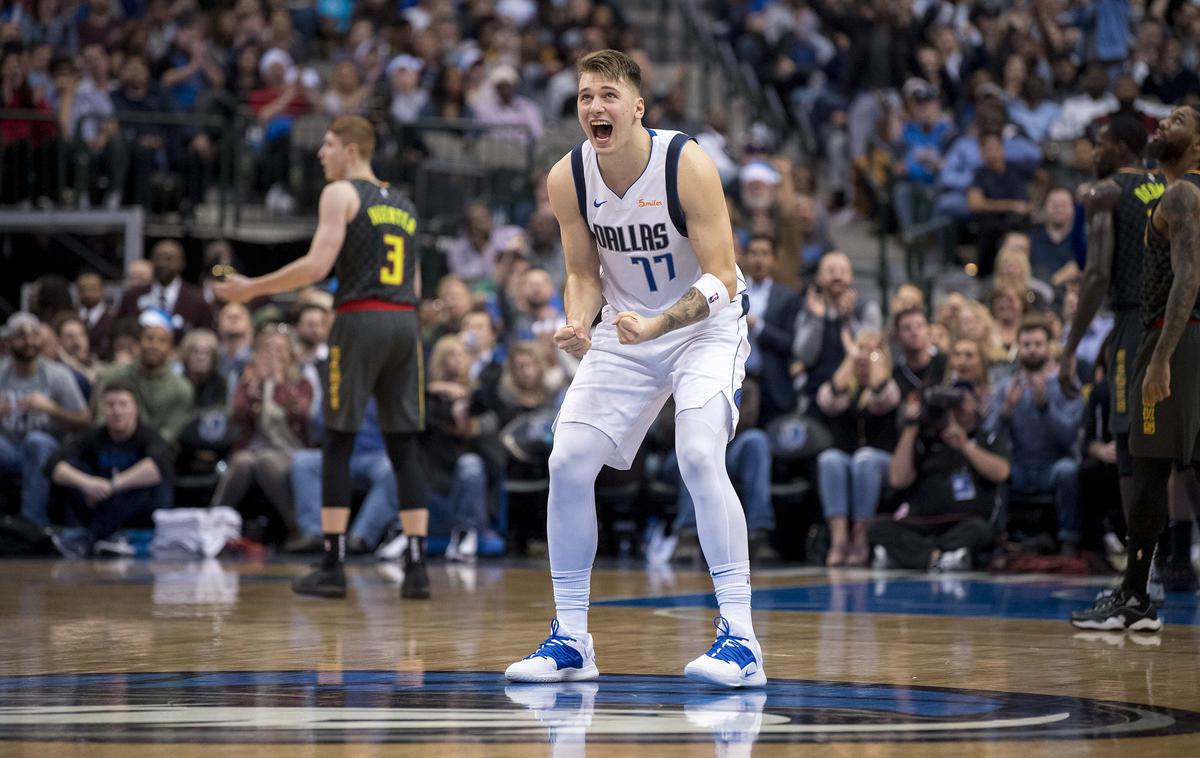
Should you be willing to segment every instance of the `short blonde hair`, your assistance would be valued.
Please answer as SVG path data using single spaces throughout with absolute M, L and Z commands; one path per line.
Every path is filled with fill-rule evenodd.
M 628 83 L 640 96 L 642 84 L 642 77 L 640 67 L 634 59 L 623 52 L 611 49 L 604 49 L 589 54 L 580 59 L 577 65 L 577 72 L 580 76 L 585 73 L 594 73 L 611 80 Z
M 374 126 L 363 116 L 352 115 L 339 117 L 330 124 L 328 131 L 336 136 L 346 145 L 353 145 L 357 147 L 360 158 L 364 160 L 370 160 L 373 154 L 376 141 Z

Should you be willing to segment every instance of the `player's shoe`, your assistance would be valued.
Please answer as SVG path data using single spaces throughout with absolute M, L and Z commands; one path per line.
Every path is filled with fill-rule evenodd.
M 327 568 L 318 567 L 308 575 L 292 580 L 292 591 L 297 594 L 327 598 L 344 598 L 346 594 L 346 579 L 343 565 L 339 564 L 333 568 Z
M 724 687 L 761 687 L 766 685 L 767 679 L 763 665 L 761 649 L 756 639 L 731 635 L 728 620 L 718 615 L 713 621 L 719 633 L 714 643 L 706 653 L 692 661 L 685 668 L 684 673 L 687 678 Z
M 1148 598 L 1139 598 L 1133 593 L 1123 589 L 1119 589 L 1111 594 L 1099 597 L 1092 608 L 1071 613 L 1071 622 L 1076 628 L 1107 631 L 1131 631 L 1158 632 L 1163 627 L 1155 606 Z
M 596 664 L 591 634 L 576 636 L 559 634 L 560 626 L 556 618 L 551 625 L 551 633 L 532 654 L 510 665 L 504 673 L 508 681 L 545 683 L 579 681 L 590 681 L 598 678 L 599 674 Z
M 1166 592 L 1187 593 L 1196 593 L 1198 586 L 1198 579 L 1196 569 L 1189 563 L 1170 561 L 1164 568 L 1161 575 L 1163 586 Z
M 756 689 L 746 691 L 720 694 L 688 701 L 685 707 L 685 716 L 690 723 L 713 732 L 715 742 L 726 747 L 733 745 L 745 745 L 748 749 L 756 739 L 761 729 L 763 717 L 763 709 L 767 700 L 767 692 Z
M 400 593 L 402 598 L 409 599 L 427 599 L 431 597 L 430 583 L 425 562 L 421 561 L 416 562 L 408 561 L 405 566 L 404 577 Z

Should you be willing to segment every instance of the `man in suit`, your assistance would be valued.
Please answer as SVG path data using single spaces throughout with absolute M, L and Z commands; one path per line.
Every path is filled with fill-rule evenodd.
M 96 355 L 106 360 L 111 357 L 111 332 L 114 315 L 105 300 L 104 281 L 100 274 L 91 270 L 85 270 L 77 275 L 75 282 L 78 295 L 78 314 L 87 329 L 89 343 Z
M 184 252 L 180 242 L 170 239 L 164 239 L 155 244 L 151 251 L 150 259 L 154 272 L 154 277 L 149 287 L 132 288 L 126 292 L 118 310 L 118 316 L 136 316 L 149 308 L 157 308 L 172 315 L 172 325 L 176 334 L 182 334 L 193 328 L 211 328 L 213 320 L 211 310 L 200 288 L 183 281 L 182 275 L 185 265 Z
M 757 378 L 761 387 L 761 423 L 763 427 L 776 417 L 795 411 L 797 399 L 789 372 L 795 322 L 802 303 L 799 293 L 772 279 L 777 263 L 774 238 L 764 234 L 751 236 L 743 251 L 739 263 L 747 278 L 749 339 L 752 349 L 746 365 L 748 375 Z

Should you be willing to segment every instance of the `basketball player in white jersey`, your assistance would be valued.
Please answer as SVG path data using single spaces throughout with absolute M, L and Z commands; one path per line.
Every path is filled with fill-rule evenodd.
M 551 458 L 547 528 L 556 612 L 550 636 L 529 656 L 508 666 L 506 677 L 513 681 L 548 682 L 589 680 L 598 676 L 591 636 L 587 629 L 591 571 L 598 543 L 593 484 L 603 464 L 628 470 L 649 426 L 670 394 L 675 396 L 677 419 L 676 450 L 684 481 L 695 500 L 700 541 L 712 575 L 720 611 L 716 643 L 684 669 L 688 677 L 723 686 L 763 686 L 767 681 L 751 618 L 747 530 L 743 510 L 725 469 L 725 449 L 736 425 L 745 360 L 748 354 L 745 282 L 734 261 L 732 233 L 721 184 L 714 164 L 687 135 L 644 128 L 639 66 L 623 52 L 603 50 L 584 57 L 578 64 L 578 117 L 587 139 L 555 165 L 548 176 L 549 201 L 560 224 L 567 274 L 564 296 L 568 323 L 554 335 L 559 348 L 583 360 L 558 415 Z M 601 321 L 589 335 L 597 313 Z

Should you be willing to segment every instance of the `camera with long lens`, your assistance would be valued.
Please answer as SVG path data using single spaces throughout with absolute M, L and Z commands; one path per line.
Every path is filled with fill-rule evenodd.
M 933 438 L 939 437 L 948 425 L 951 411 L 959 407 L 963 399 L 963 389 L 955 386 L 935 386 L 926 389 L 923 394 L 921 411 L 918 420 L 919 429 L 922 437 Z

